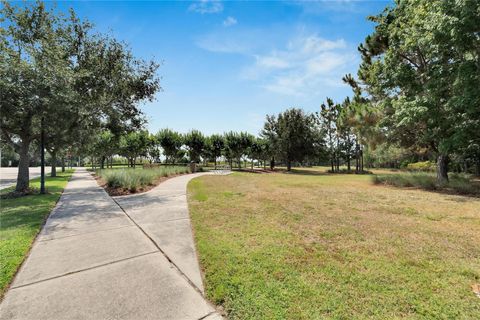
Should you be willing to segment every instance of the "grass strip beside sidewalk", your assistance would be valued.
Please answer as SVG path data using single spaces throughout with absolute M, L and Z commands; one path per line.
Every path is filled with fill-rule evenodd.
M 65 187 L 73 173 L 73 170 L 57 173 L 57 177 L 46 177 L 46 188 L 48 193 L 44 195 L 36 194 L 16 198 L 0 200 L 0 297 L 4 297 L 3 296 L 21 264 L 29 251 L 33 241 L 40 230 L 49 214 L 55 206 L 61 195 Z M 40 177 L 30 181 L 30 186 L 34 188 L 40 188 Z M 12 191 L 13 187 L 2 190 L 2 194 Z

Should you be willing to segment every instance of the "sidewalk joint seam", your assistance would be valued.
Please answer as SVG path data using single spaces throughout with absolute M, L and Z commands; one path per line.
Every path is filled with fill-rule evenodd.
M 157 251 L 153 251 L 149 252 L 133 256 L 117 260 L 108 262 L 103 264 L 97 265 L 90 267 L 65 273 L 60 275 L 35 281 L 28 283 L 16 286 L 13 286 L 9 289 L 12 290 L 32 285 L 52 280 L 63 277 L 68 276 L 90 270 L 100 268 L 105 266 L 110 265 L 129 260 L 157 253 L 160 253 Z
M 169 222 L 183 220 L 189 220 L 189 218 L 185 217 L 187 218 L 179 218 L 167 220 L 160 220 L 158 221 L 163 223 L 165 222 Z
M 203 316 L 198 319 L 198 320 L 202 320 L 205 319 L 211 315 L 215 314 L 217 311 L 214 311 L 210 312 Z
M 164 256 L 170 263 L 185 279 L 192 287 L 195 290 L 203 297 L 203 293 L 202 292 L 182 271 L 165 252 L 160 247 L 148 234 L 139 224 L 137 224 L 135 220 L 130 217 L 130 216 L 122 206 L 115 200 L 117 199 L 112 198 L 114 202 L 118 205 L 129 219 L 141 230 L 144 234 L 155 246 Z
M 92 234 L 97 233 L 114 230 L 131 227 L 135 227 L 135 225 L 129 224 L 131 225 L 126 225 L 117 227 L 109 228 L 93 231 L 81 233 L 70 235 L 64 236 L 48 239 L 39 239 L 38 242 L 45 242 L 50 241 L 63 239 L 73 237 L 80 236 L 88 234 Z

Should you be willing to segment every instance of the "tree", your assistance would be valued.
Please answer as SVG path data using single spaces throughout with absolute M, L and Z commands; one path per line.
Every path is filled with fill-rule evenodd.
M 168 129 L 163 129 L 159 131 L 156 135 L 159 143 L 163 150 L 164 154 L 166 158 L 166 162 L 174 163 L 176 159 L 178 153 L 183 144 L 183 139 L 181 135 L 177 132 L 171 130 L 167 128 Z
M 348 110 L 350 103 L 348 96 L 344 101 L 340 107 L 339 116 L 337 120 L 338 135 L 340 136 L 340 148 L 342 156 L 347 164 L 347 171 L 350 172 L 351 170 L 351 162 L 352 156 L 355 152 L 356 137 L 355 137 L 348 113 Z
M 320 110 L 320 122 L 324 131 L 326 132 L 327 144 L 329 151 L 331 166 L 331 171 L 335 172 L 338 167 L 338 141 L 337 122 L 339 114 L 339 106 L 332 101 L 334 100 L 327 98 L 326 104 L 322 104 Z
M 266 139 L 264 138 L 258 138 L 256 143 L 260 146 L 261 150 L 259 156 L 263 163 L 264 170 L 265 168 L 266 170 L 266 164 L 269 159 L 273 159 L 274 155 L 274 150 L 271 143 Z M 270 169 L 274 171 L 274 161 L 270 161 Z
M 226 152 L 226 156 L 229 160 L 230 163 L 230 167 L 232 167 L 232 160 L 236 158 L 238 166 L 239 170 L 241 167 L 241 158 L 243 154 L 244 149 L 242 143 L 242 139 L 239 133 L 231 131 L 230 132 L 224 134 L 225 140 Z
M 208 138 L 209 142 L 208 144 L 210 149 L 210 152 L 214 160 L 214 164 L 216 170 L 217 168 L 217 158 L 220 157 L 225 147 L 225 142 L 223 136 L 217 134 L 213 134 Z
M 101 132 L 96 136 L 94 146 L 94 152 L 100 159 L 100 168 L 104 170 L 105 164 L 105 160 L 114 155 L 118 151 L 120 146 L 119 142 L 115 136 L 110 132 L 110 131 L 106 130 Z M 108 161 L 107 164 L 108 166 Z
M 468 137 L 480 127 L 480 62 L 480 37 L 478 37 L 480 16 L 480 2 L 472 0 L 446 1 L 398 1 L 394 7 L 387 8 L 380 14 L 369 19 L 376 23 L 374 31 L 359 48 L 362 55 L 362 61 L 358 75 L 371 104 L 379 108 L 383 116 L 380 126 L 388 128 L 387 138 L 391 141 L 399 143 L 404 147 L 426 147 L 437 155 L 437 179 L 440 184 L 448 181 L 448 171 L 447 167 L 450 155 L 471 144 Z
M 189 153 L 190 161 L 197 162 L 197 164 L 200 160 L 200 156 L 202 153 L 205 146 L 205 138 L 201 132 L 197 130 L 192 130 L 184 136 L 184 143 L 187 148 Z
M 263 147 L 264 141 L 264 140 L 260 138 L 253 138 L 252 141 L 251 145 L 249 149 L 249 156 L 251 160 L 251 168 L 253 169 L 254 160 L 259 160 L 263 159 L 264 145 Z
M 150 163 L 155 162 L 160 162 L 161 151 L 160 150 L 160 144 L 158 139 L 156 135 L 151 134 L 150 133 L 148 137 L 147 150 L 147 156 L 149 159 Z
M 253 135 L 246 132 L 240 132 L 240 146 L 242 150 L 242 157 L 245 156 L 250 156 L 251 154 L 251 148 L 255 138 Z M 247 164 L 247 163 L 245 160 L 245 169 Z
M 268 139 L 274 149 L 281 158 L 286 162 L 288 171 L 290 171 L 292 166 L 292 162 L 302 162 L 306 156 L 316 153 L 321 146 L 321 136 L 317 125 L 315 116 L 311 114 L 305 114 L 302 109 L 291 108 L 276 116 L 272 115 L 268 116 L 262 132 L 262 137 Z
M 74 137 L 77 133 L 70 128 L 66 131 L 56 131 L 65 122 L 75 120 L 82 129 L 103 129 L 107 123 L 114 121 L 138 127 L 142 120 L 140 109 L 136 105 L 139 101 L 151 99 L 159 88 L 159 83 L 156 73 L 158 64 L 135 59 L 127 47 L 111 38 L 97 34 L 92 34 L 90 24 L 79 20 L 72 11 L 68 18 L 52 10 L 47 10 L 42 2 L 16 6 L 4 2 L 1 9 L 1 15 L 5 20 L 0 29 L 0 124 L 3 139 L 13 147 L 20 155 L 16 191 L 23 191 L 29 187 L 29 150 L 32 143 L 38 140 L 41 127 L 52 135 L 48 137 L 51 141 L 50 145 L 58 145 L 58 135 Z
M 149 135 L 148 131 L 140 131 L 136 132 L 131 132 L 121 137 L 120 142 L 120 147 L 119 149 L 122 156 L 126 157 L 131 167 L 135 168 L 136 164 L 136 158 L 143 156 L 147 156 L 148 149 L 149 145 Z

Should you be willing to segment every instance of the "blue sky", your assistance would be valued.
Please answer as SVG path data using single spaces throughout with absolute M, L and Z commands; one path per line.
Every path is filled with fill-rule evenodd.
M 117 38 L 127 42 L 136 56 L 163 62 L 159 71 L 163 90 L 156 95 L 156 101 L 141 106 L 149 119 L 148 129 L 154 132 L 166 126 L 184 133 L 193 128 L 208 134 L 233 130 L 257 134 L 262 127 L 266 114 L 277 113 L 290 107 L 300 107 L 308 111 L 316 111 L 327 96 L 339 101 L 352 92 L 340 79 L 346 73 L 356 73 L 359 57 L 356 48 L 372 30 L 373 26 L 365 17 L 381 12 L 390 1 L 343 1 L 311 2 L 279 1 L 258 2 L 231 1 L 168 2 L 152 1 L 145 2 L 137 1 L 126 2 L 106 1 L 61 2 L 56 5 L 62 10 L 72 6 L 78 14 L 94 23 L 97 30 L 110 33 Z

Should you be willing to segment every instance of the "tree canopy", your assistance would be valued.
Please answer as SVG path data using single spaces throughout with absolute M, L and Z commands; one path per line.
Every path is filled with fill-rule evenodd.
M 270 142 L 279 157 L 285 161 L 287 165 L 287 170 L 291 171 L 292 162 L 302 162 L 307 156 L 315 154 L 321 146 L 322 142 L 322 137 L 317 124 L 314 114 L 306 114 L 302 109 L 291 108 L 277 115 L 268 116 L 261 135 Z
M 362 56 L 362 61 L 358 73 L 360 83 L 371 105 L 378 109 L 381 114 L 381 120 L 377 126 L 387 128 L 386 134 L 389 141 L 397 142 L 406 147 L 425 147 L 437 154 L 438 162 L 437 178 L 440 182 L 448 180 L 447 167 L 449 156 L 456 152 L 473 145 L 479 145 L 480 111 L 480 43 L 479 31 L 480 3 L 474 0 L 465 0 L 459 1 L 447 0 L 445 1 L 397 1 L 395 6 L 386 8 L 381 14 L 370 18 L 376 25 L 374 31 L 359 48 Z
M 2 141 L 11 144 L 20 155 L 18 176 L 16 190 L 21 192 L 29 187 L 29 149 L 32 143 L 38 140 L 42 128 L 48 133 L 49 145 L 58 148 L 67 142 L 63 138 L 78 135 L 80 131 L 96 130 L 106 127 L 129 127 L 138 128 L 143 120 L 141 111 L 137 105 L 139 101 L 152 99 L 159 88 L 159 80 L 156 74 L 158 64 L 153 61 L 144 61 L 135 58 L 127 46 L 111 37 L 94 32 L 90 23 L 80 20 L 72 10 L 68 17 L 57 13 L 52 9 L 47 9 L 42 2 L 38 2 L 17 6 L 4 1 L 0 13 L 4 20 L 0 28 L 0 124 Z

